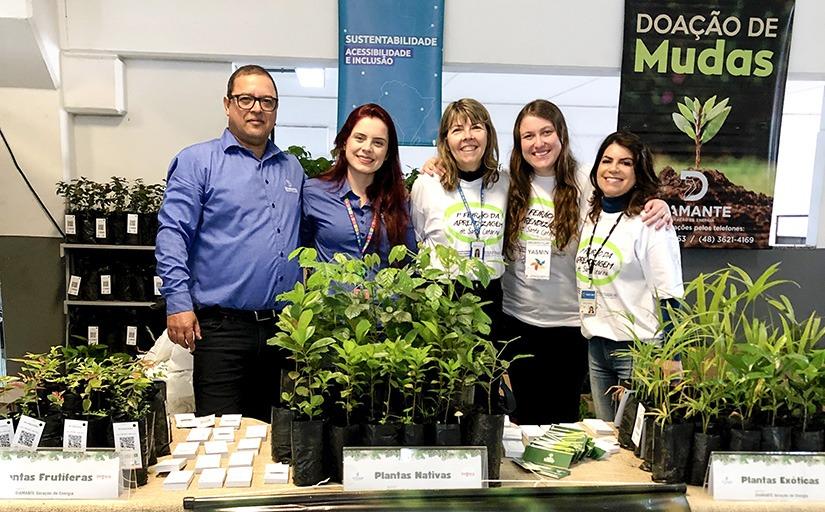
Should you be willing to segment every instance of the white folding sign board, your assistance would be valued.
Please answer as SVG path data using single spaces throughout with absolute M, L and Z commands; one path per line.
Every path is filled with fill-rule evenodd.
M 377 447 L 375 448 L 344 448 L 343 479 L 344 490 L 433 489 L 464 489 L 485 487 L 487 455 L 485 447 L 449 447 L 391 448 Z

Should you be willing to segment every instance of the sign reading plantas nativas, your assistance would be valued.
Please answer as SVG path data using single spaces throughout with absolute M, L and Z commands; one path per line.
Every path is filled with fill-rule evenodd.
M 794 6 L 793 0 L 720 0 L 711 2 L 626 0 L 618 128 L 636 132 L 649 144 L 656 157 L 655 165 L 661 181 L 660 197 L 671 205 L 675 228 L 683 247 L 728 248 L 768 248 L 775 173 Z

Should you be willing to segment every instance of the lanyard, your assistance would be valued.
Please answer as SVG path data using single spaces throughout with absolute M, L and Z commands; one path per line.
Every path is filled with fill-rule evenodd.
M 465 209 L 469 216 L 472 224 L 476 239 L 476 240 L 480 240 L 481 228 L 483 224 L 484 189 L 483 179 L 482 181 L 480 192 L 480 204 L 479 219 L 477 220 L 470 207 L 460 184 L 458 186 L 458 191 L 464 204 Z
M 596 228 L 600 219 L 601 213 L 594 224 L 587 250 L 587 258 L 589 262 L 588 275 L 592 285 L 593 279 L 593 272 L 595 265 L 596 259 L 618 225 L 624 214 L 622 211 L 604 239 L 601 245 L 591 259 L 590 257 L 590 253 L 595 233 Z
M 362 245 L 362 237 L 349 198 L 345 198 L 344 201 L 353 229 L 355 235 L 356 241 L 362 255 L 364 254 L 372 239 L 376 228 L 379 216 L 374 214 L 372 220 L 366 239 Z

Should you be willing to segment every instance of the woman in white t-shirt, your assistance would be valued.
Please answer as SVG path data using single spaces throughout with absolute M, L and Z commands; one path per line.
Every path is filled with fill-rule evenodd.
M 615 132 L 607 137 L 601 145 L 590 174 L 590 181 L 595 188 L 587 217 L 582 229 L 576 263 L 582 333 L 589 341 L 589 365 L 591 386 L 598 418 L 611 421 L 616 413 L 607 390 L 631 378 L 632 359 L 618 355 L 636 339 L 654 343 L 662 337 L 659 326 L 660 311 L 666 315 L 664 304 L 684 295 L 679 245 L 674 230 L 655 230 L 645 225 L 640 216 L 646 201 L 655 196 L 659 183 L 653 167 L 652 154 L 637 136 L 628 132 Z M 679 362 L 665 362 L 678 371 Z
M 499 172 L 497 137 L 488 110 L 476 100 L 465 98 L 449 104 L 442 115 L 437 143 L 438 157 L 444 172 L 441 176 L 422 174 L 416 179 L 411 192 L 412 221 L 417 239 L 425 245 L 432 247 L 439 244 L 455 248 L 460 254 L 479 258 L 492 268 L 492 280 L 485 289 L 478 285 L 473 292 L 489 303 L 483 308 L 491 319 L 491 340 L 500 339 L 496 329 L 500 327 L 502 295 L 500 279 L 504 271 L 502 255 L 502 242 L 509 180 L 507 174 Z

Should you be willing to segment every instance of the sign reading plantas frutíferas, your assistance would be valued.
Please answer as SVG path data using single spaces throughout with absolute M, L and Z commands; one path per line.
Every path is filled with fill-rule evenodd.
M 756 0 L 678 1 L 626 0 L 621 88 L 618 126 L 639 134 L 656 155 L 655 165 L 661 181 L 660 197 L 670 203 L 676 230 L 683 247 L 727 248 L 768 248 L 776 164 L 794 4 L 793 0 Z

